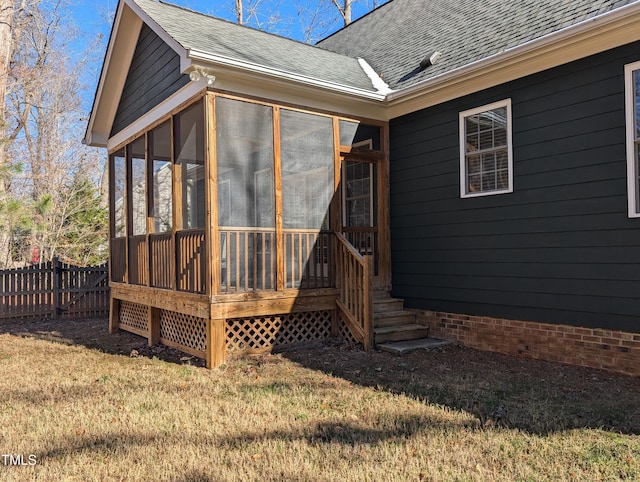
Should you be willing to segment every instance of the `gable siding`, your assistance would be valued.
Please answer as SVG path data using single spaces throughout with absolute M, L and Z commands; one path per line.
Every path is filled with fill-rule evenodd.
M 145 24 L 142 28 L 123 90 L 111 134 L 113 136 L 158 105 L 189 82 L 189 76 L 180 73 L 180 62 L 179 55 L 173 50 Z
M 640 59 L 640 43 L 635 43 L 392 120 L 391 125 L 391 214 L 393 295 L 404 298 L 408 307 L 457 313 L 615 329 L 640 333 L 640 220 L 627 218 L 625 129 L 623 65 Z M 514 174 L 514 193 L 463 199 L 459 198 L 459 163 L 458 112 L 508 98 L 512 98 Z

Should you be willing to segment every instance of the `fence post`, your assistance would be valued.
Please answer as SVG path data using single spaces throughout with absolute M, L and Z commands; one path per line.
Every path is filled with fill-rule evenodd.
M 62 295 L 61 291 L 62 277 L 62 266 L 60 260 L 56 257 L 54 257 L 52 265 L 53 285 L 54 290 L 53 295 L 53 317 L 57 319 L 60 315 L 61 311 L 61 301 Z

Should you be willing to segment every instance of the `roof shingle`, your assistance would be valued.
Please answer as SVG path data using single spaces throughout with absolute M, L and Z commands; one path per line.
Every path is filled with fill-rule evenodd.
M 370 79 L 364 72 L 355 57 L 337 53 L 233 23 L 170 4 L 153 0 L 134 0 L 139 7 L 171 37 L 186 49 L 193 49 L 309 78 L 375 92 Z
M 355 22 L 318 43 L 320 47 L 354 57 L 363 57 L 383 79 L 394 89 L 405 87 L 496 54 L 635 2 L 639 0 L 396 0 L 392 0 L 366 15 Z M 436 64 L 422 71 L 417 68 L 420 62 L 430 51 L 438 50 L 443 54 Z

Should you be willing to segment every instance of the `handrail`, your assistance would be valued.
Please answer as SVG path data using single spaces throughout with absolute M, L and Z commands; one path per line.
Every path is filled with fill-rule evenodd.
M 351 244 L 345 236 L 340 233 L 335 233 L 337 241 L 336 254 L 338 270 L 337 278 L 340 295 L 337 304 L 350 331 L 358 341 L 362 342 L 365 350 L 369 350 L 373 345 L 373 300 L 372 295 L 373 255 L 362 255 Z

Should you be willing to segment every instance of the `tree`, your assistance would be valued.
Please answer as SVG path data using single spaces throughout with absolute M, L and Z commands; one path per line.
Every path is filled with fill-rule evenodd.
M 12 39 L 14 8 L 14 0 L 0 0 L 0 214 L 6 213 L 6 182 L 7 176 L 6 167 L 7 163 L 6 159 L 7 145 L 6 137 L 5 104 L 5 98 L 8 80 L 9 66 L 13 44 Z M 0 222 L 0 268 L 5 267 L 8 256 L 9 248 L 9 243 L 8 228 L 5 224 Z
M 84 250 L 89 245 L 103 261 L 107 252 L 90 236 L 99 233 L 102 237 L 102 246 L 106 243 L 106 228 L 105 207 L 99 195 L 100 176 L 94 179 L 88 173 L 103 173 L 104 158 L 98 151 L 81 145 L 83 112 L 80 97 L 82 87 L 79 79 L 89 57 L 84 54 L 80 61 L 70 59 L 71 45 L 74 35 L 71 24 L 64 16 L 66 0 L 41 0 L 29 2 L 22 0 L 21 11 L 14 10 L 11 54 L 4 96 L 5 134 L 5 165 L 22 166 L 21 175 L 14 171 L 6 180 L 4 194 L 14 208 L 19 204 L 23 218 L 28 212 L 29 222 L 14 223 L 5 230 L 13 243 L 32 248 L 42 260 L 49 260 L 55 255 L 61 255 L 80 263 L 97 260 Z M 20 250 L 5 251 L 3 258 L 18 262 L 32 261 L 32 256 L 20 256 Z M 89 193 L 87 183 L 92 183 L 94 190 Z M 82 228 L 89 232 L 85 237 Z M 92 217 L 97 224 L 88 221 Z
M 296 0 L 292 2 L 282 2 L 282 0 L 235 0 L 234 12 L 237 23 L 250 25 L 256 28 L 288 36 L 294 29 L 302 32 L 303 40 L 308 43 L 313 43 L 340 27 L 348 25 L 352 22 L 354 7 L 360 5 L 360 11 L 378 7 L 387 0 Z M 283 17 L 281 12 L 287 10 L 293 2 L 295 15 L 291 17 Z

